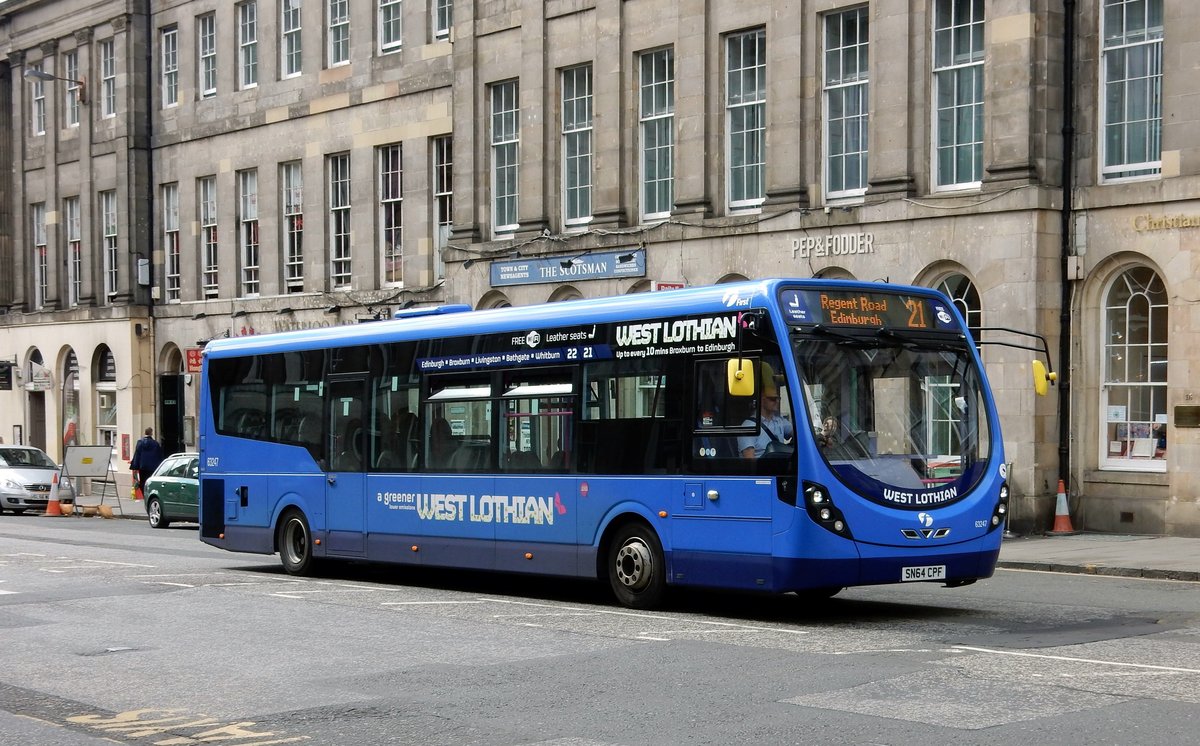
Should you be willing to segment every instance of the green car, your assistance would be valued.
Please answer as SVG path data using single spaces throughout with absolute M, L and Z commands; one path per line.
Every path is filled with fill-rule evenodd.
M 186 452 L 174 454 L 166 458 L 150 478 L 145 480 L 143 490 L 149 523 L 152 528 L 165 528 L 173 521 L 198 522 L 198 486 L 199 460 L 198 453 Z

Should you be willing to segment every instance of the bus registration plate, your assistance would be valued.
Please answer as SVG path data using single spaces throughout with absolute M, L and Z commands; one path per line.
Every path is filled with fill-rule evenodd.
M 902 567 L 902 573 L 901 582 L 939 580 L 946 579 L 946 566 L 940 565 L 937 566 Z

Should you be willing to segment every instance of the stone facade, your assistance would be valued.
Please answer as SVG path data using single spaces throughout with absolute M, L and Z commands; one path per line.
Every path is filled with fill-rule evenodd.
M 1077 529 L 1200 535 L 1200 434 L 1187 381 L 1193 361 L 1196 242 L 1200 232 L 1200 117 L 1191 70 L 1200 38 L 1199 10 L 1182 0 L 1162 0 L 1160 134 L 1148 174 L 1112 171 L 1112 115 L 1106 111 L 1102 2 L 1083 0 L 1070 19 L 1050 0 L 810 2 L 603 0 L 491 0 L 455 4 L 449 31 L 434 28 L 431 2 L 403 1 L 399 45 L 372 2 L 348 3 L 348 63 L 331 63 L 328 3 L 304 0 L 290 21 L 279 2 L 256 2 L 252 35 L 246 36 L 245 5 L 203 0 L 157 4 L 150 19 L 130 11 L 129 3 L 11 0 L 0 11 L 0 100 L 13 135 L 0 136 L 15 176 L 0 188 L 0 222 L 12 217 L 0 236 L 0 303 L 0 356 L 26 367 L 35 349 L 60 381 L 67 350 L 75 352 L 85 382 L 101 345 L 113 352 L 119 371 L 118 432 L 132 435 L 151 423 L 178 433 L 178 446 L 190 445 L 199 391 L 185 384 L 182 409 L 163 411 L 164 386 L 187 371 L 187 354 L 211 338 L 351 322 L 389 313 L 402 305 L 456 302 L 486 308 L 645 291 L 658 282 L 698 285 L 765 276 L 828 276 L 961 288 L 976 325 L 1028 330 L 1044 337 L 1061 381 L 1048 398 L 1035 397 L 1029 378 L 1034 352 L 986 345 L 982 354 L 1002 412 L 1015 494 L 1013 528 L 1043 530 L 1052 522 L 1057 479 L 1065 475 Z M 671 203 L 666 212 L 643 218 L 646 165 L 643 61 L 666 49 L 671 58 Z M 83 124 L 30 135 L 31 83 L 21 77 L 25 66 L 46 59 L 56 75 L 70 50 L 78 50 L 90 102 Z M 865 82 L 867 164 L 857 189 L 834 190 L 830 161 L 832 95 Z M 575 274 L 569 282 L 497 283 L 492 264 L 644 252 L 644 277 Z M 1114 346 L 1116 290 L 1132 271 L 1161 279 L 1164 299 L 1145 349 Z M 0 433 L 21 425 L 57 453 L 62 400 L 20 382 L 0 395 Z M 497 227 L 496 88 L 512 83 L 516 93 L 516 226 Z M 388 276 L 380 149 L 399 146 L 401 195 L 402 277 Z M 303 281 L 287 281 L 282 164 L 298 164 L 303 178 Z M 61 200 L 79 193 L 89 268 L 78 305 L 68 304 Z M 744 184 L 732 136 L 747 101 L 761 103 L 762 153 L 751 200 L 736 198 Z M 31 204 L 47 204 L 52 303 L 36 308 L 31 257 Z M 105 295 L 97 191 L 119 194 L 118 291 Z M 574 180 L 580 118 L 564 116 L 565 73 L 588 65 L 585 178 Z M 453 137 L 450 224 L 438 226 L 436 144 Z M 99 116 L 101 41 L 116 43 L 117 115 Z M 831 48 L 847 49 L 851 30 L 868 54 L 864 77 L 831 76 Z M 164 184 L 177 190 L 180 250 L 176 292 L 163 215 Z M 344 156 L 349 168 L 347 223 L 331 204 L 331 162 Z M 216 92 L 204 92 L 202 18 L 213 15 Z M 962 80 L 980 108 L 960 107 L 939 119 L 949 80 Z M 288 21 L 299 22 L 300 73 L 287 74 L 281 49 Z M 1114 374 L 1117 355 L 1148 352 L 1144 382 Z M 177 90 L 174 102 L 164 101 L 164 34 L 173 35 Z M 337 230 L 350 237 L 349 283 L 333 280 Z M 257 291 L 245 292 L 247 229 L 258 244 Z M 982 129 L 976 146 L 947 150 L 946 129 L 953 120 L 966 142 L 976 121 Z M 565 196 L 584 183 L 589 201 L 583 219 L 571 221 Z M 48 117 L 62 122 L 63 81 L 46 82 Z M 84 385 L 80 391 L 81 433 L 94 433 L 95 403 Z M 216 185 L 212 226 L 202 225 L 201 179 Z M 215 290 L 205 287 L 205 236 L 215 236 Z M 253 172 L 257 223 L 248 229 L 243 175 Z M 257 67 L 252 85 L 242 78 L 246 42 L 255 44 Z M 1027 344 L 1022 336 L 984 331 L 983 340 Z M 965 164 L 975 176 L 939 179 L 944 169 Z M 1145 384 L 1147 407 L 1134 406 L 1133 384 Z M 1061 132 L 1068 124 L 1075 132 L 1068 154 Z M 764 78 L 730 75 L 755 67 Z

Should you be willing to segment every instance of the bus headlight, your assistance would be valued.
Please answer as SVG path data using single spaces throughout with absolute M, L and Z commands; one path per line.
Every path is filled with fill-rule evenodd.
M 851 534 L 844 517 L 835 504 L 828 490 L 823 485 L 805 481 L 803 485 L 804 500 L 806 511 L 813 521 L 824 528 L 840 536 L 850 538 Z
M 997 502 L 994 507 L 993 514 L 989 526 L 989 531 L 993 530 L 1004 524 L 1009 508 L 1009 487 L 1005 481 L 1001 485 L 998 491 Z

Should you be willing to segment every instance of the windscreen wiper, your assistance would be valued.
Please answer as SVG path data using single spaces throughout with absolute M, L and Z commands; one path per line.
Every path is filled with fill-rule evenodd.
M 871 339 L 845 333 L 828 327 L 821 324 L 814 324 L 810 330 L 813 334 L 837 340 L 844 343 L 851 343 L 859 345 L 871 345 L 872 341 Z
M 918 336 L 913 332 L 903 332 L 888 328 L 879 328 L 876 333 L 876 337 L 897 341 L 907 349 L 916 349 L 946 352 L 961 352 L 966 349 L 965 338 L 960 334 L 952 341 L 939 338 L 932 338 L 928 336 Z

